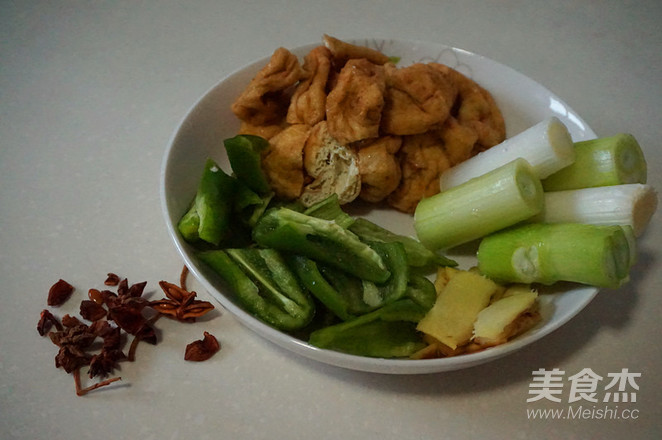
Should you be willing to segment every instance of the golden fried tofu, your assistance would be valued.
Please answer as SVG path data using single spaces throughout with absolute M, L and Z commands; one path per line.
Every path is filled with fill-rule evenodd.
M 259 136 L 263 138 L 268 140 L 283 130 L 287 125 L 282 123 L 281 124 L 261 125 L 254 125 L 247 122 L 242 121 L 239 129 L 238 134 L 243 135 L 252 135 Z
M 278 122 L 285 117 L 288 108 L 291 95 L 291 88 L 303 77 L 303 71 L 296 56 L 286 49 L 281 47 L 273 53 L 268 63 L 261 69 L 231 106 L 233 113 L 241 120 L 256 125 L 270 125 Z
M 305 185 L 299 199 L 304 206 L 310 206 L 326 198 L 334 193 L 338 195 L 338 202 L 343 205 L 356 199 L 361 189 L 361 178 L 359 172 L 359 160 L 355 151 L 351 148 L 340 143 L 330 135 L 326 121 L 321 121 L 313 127 L 305 144 L 303 164 L 306 174 L 314 180 Z
M 326 107 L 326 88 L 331 66 L 331 53 L 325 46 L 318 46 L 309 52 L 304 59 L 303 70 L 306 76 L 304 80 L 300 81 L 295 90 L 289 105 L 286 121 L 291 124 L 297 124 L 302 123 L 312 126 L 325 119 Z
M 504 119 L 493 97 L 475 81 L 454 69 L 438 63 L 418 63 L 398 68 L 380 51 L 324 35 L 323 43 L 306 54 L 301 65 L 296 56 L 284 48 L 278 48 L 232 105 L 232 110 L 241 122 L 239 133 L 258 135 L 270 141 L 270 146 L 263 156 L 264 169 L 275 193 L 280 197 L 309 205 L 333 193 L 339 194 L 341 203 L 347 203 L 358 197 L 373 204 L 383 201 L 402 212 L 413 213 L 421 198 L 433 195 L 439 191 L 439 176 L 445 170 L 505 140 Z
M 382 201 L 396 189 L 400 183 L 401 177 L 401 170 L 399 162 L 395 155 L 399 150 L 403 140 L 397 136 L 384 136 L 366 144 L 362 144 L 358 149 L 359 170 L 361 179 L 361 190 L 359 196 L 361 199 L 372 203 L 376 203 Z
M 439 174 L 451 166 L 448 158 L 443 147 L 443 143 L 436 132 L 427 132 L 422 134 L 403 137 L 403 142 L 398 155 L 402 172 L 401 182 L 397 189 L 389 195 L 388 200 L 389 205 L 403 212 L 413 213 L 420 199 L 439 193 Z
M 392 64 L 387 64 L 385 68 L 386 78 L 386 86 L 385 103 L 382 117 L 381 126 L 384 133 L 398 135 L 408 135 L 424 133 L 429 130 L 439 128 L 449 115 L 457 95 L 457 86 L 447 75 L 427 64 L 417 63 L 401 69 Z
M 367 138 L 378 138 L 382 111 L 384 104 L 385 81 L 384 68 L 365 59 L 352 59 L 347 62 L 341 71 L 333 88 L 327 96 L 326 116 L 328 123 L 328 130 L 334 138 L 344 145 Z
M 301 194 L 304 184 L 303 151 L 305 143 L 312 127 L 302 124 L 289 126 L 269 140 L 269 146 L 262 158 L 262 166 L 272 188 L 277 196 L 290 200 L 297 199 Z
M 457 102 L 454 106 L 453 115 L 460 124 L 474 131 L 478 137 L 474 149 L 474 154 L 487 149 L 505 140 L 506 133 L 504 117 L 491 94 L 474 81 L 456 70 L 444 65 L 430 62 L 430 66 L 443 72 L 451 78 L 457 86 L 458 90 Z
M 454 117 L 450 116 L 445 121 L 442 128 L 438 131 L 448 158 L 452 166 L 470 158 L 474 155 L 474 147 L 478 139 L 477 133 L 471 128 L 461 124 Z
M 382 65 L 389 62 L 389 57 L 378 51 L 364 46 L 360 46 L 345 42 L 325 34 L 323 37 L 324 45 L 329 49 L 333 56 L 335 63 L 338 67 L 342 67 L 349 59 L 364 59 L 375 64 Z

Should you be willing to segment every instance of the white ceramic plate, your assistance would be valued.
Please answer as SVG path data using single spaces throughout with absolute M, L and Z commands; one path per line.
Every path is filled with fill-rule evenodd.
M 161 200 L 168 231 L 190 271 L 218 302 L 242 323 L 263 337 L 295 353 L 327 364 L 363 371 L 394 374 L 414 374 L 440 372 L 470 367 L 502 357 L 538 340 L 561 326 L 583 309 L 597 293 L 596 288 L 567 284 L 558 286 L 540 296 L 543 320 L 537 327 L 505 344 L 476 353 L 447 358 L 423 360 L 383 359 L 354 356 L 317 348 L 268 326 L 243 310 L 230 293 L 222 290 L 222 284 L 216 275 L 194 257 L 193 249 L 186 244 L 177 233 L 176 224 L 195 194 L 205 160 L 210 156 L 229 172 L 229 166 L 222 141 L 237 134 L 239 123 L 230 110 L 230 105 L 259 69 L 265 65 L 271 54 L 266 54 L 264 58 L 238 70 L 220 82 L 195 103 L 176 131 L 165 153 L 161 176 Z M 475 80 L 492 93 L 504 115 L 509 137 L 550 116 L 555 116 L 565 123 L 575 141 L 594 138 L 595 134 L 581 118 L 558 97 L 536 82 L 510 68 L 482 56 L 436 43 L 393 40 L 366 39 L 353 42 L 375 48 L 390 56 L 401 56 L 400 67 L 415 62 L 440 62 L 458 70 Z M 371 220 L 396 232 L 413 235 L 413 220 L 410 216 L 388 209 L 374 209 L 361 213 Z M 472 249 L 460 249 L 457 254 L 448 254 L 459 262 L 461 268 L 467 268 L 476 263 Z M 318 44 L 312 44 L 290 50 L 301 57 Z

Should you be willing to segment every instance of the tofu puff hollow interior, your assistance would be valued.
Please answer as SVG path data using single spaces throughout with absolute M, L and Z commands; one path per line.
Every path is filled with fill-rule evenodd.
M 262 164 L 271 186 L 277 196 L 287 200 L 298 200 L 308 207 L 334 193 L 338 194 L 341 205 L 359 198 L 370 203 L 385 203 L 402 212 L 413 213 L 419 200 L 439 192 L 439 176 L 445 170 L 505 140 L 505 123 L 501 112 L 490 93 L 474 81 L 451 67 L 437 63 L 417 63 L 400 67 L 389 56 L 371 48 L 356 45 L 325 35 L 322 43 L 300 59 L 285 48 L 276 49 L 268 62 L 255 76 L 232 104 L 232 111 L 241 121 L 240 134 L 254 134 L 269 140 L 269 146 L 263 154 Z

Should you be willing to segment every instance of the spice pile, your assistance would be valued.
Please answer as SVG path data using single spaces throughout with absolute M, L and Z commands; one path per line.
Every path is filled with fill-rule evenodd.
M 73 374 L 77 395 L 82 396 L 91 391 L 120 380 L 120 376 L 108 378 L 122 361 L 134 361 L 137 344 L 142 341 L 155 345 L 157 341 L 154 323 L 163 315 L 181 322 L 192 322 L 215 308 L 211 303 L 196 299 L 196 292 L 186 290 L 187 267 L 183 268 L 179 286 L 165 281 L 159 283 L 166 297 L 155 301 L 150 301 L 142 296 L 147 282 L 131 284 L 114 273 L 109 273 L 104 285 L 117 288 L 113 291 L 108 289 L 100 290 L 93 288 L 88 290 L 88 298 L 80 302 L 80 316 L 86 323 L 66 313 L 60 320 L 47 309 L 42 310 L 37 329 L 41 336 L 48 335 L 53 343 L 60 348 L 55 358 L 55 366 Z M 205 331 L 202 338 L 187 345 L 184 358 L 188 361 L 205 361 L 220 350 L 220 344 L 214 336 Z M 75 289 L 71 284 L 61 279 L 49 289 L 47 304 L 52 307 L 61 306 L 70 298 Z M 85 366 L 89 367 L 88 375 L 90 379 L 100 377 L 100 381 L 88 387 L 82 387 L 80 369 Z M 128 335 L 134 336 L 125 355 L 124 348 Z

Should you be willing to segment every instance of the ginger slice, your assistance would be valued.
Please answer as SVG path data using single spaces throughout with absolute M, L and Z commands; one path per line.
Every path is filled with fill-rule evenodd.
M 504 294 L 502 298 L 494 302 L 479 313 L 474 326 L 474 342 L 483 347 L 498 345 L 506 342 L 511 338 L 530 328 L 540 320 L 540 315 L 537 309 L 537 292 L 530 289 L 519 289 L 515 291 L 508 289 Z

